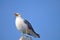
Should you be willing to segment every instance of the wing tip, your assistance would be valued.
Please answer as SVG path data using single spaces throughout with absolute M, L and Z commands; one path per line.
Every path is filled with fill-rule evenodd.
M 40 35 L 38 34 L 36 34 L 39 39 L 40 37 Z

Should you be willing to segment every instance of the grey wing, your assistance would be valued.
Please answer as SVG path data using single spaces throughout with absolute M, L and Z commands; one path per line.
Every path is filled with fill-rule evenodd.
M 26 20 L 24 20 L 24 24 L 25 22 L 28 26 L 28 29 L 31 29 L 34 33 L 34 29 L 33 29 L 31 24 Z
M 27 33 L 30 35 L 34 35 L 36 38 L 36 36 L 39 38 L 40 38 L 39 34 L 36 33 L 32 27 L 32 25 L 26 20 L 24 20 L 24 23 L 28 25 L 28 29 L 32 30 L 35 34 L 37 35 L 35 36 L 34 34 Z

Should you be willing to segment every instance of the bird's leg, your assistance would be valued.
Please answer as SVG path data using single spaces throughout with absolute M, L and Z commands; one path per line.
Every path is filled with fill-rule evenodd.
M 22 33 L 22 36 L 24 36 L 24 33 Z
M 26 37 L 28 37 L 28 30 L 26 28 Z

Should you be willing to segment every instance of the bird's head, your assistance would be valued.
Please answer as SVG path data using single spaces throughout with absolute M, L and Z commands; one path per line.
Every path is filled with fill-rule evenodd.
M 19 13 L 15 13 L 15 15 L 16 17 L 21 16 Z

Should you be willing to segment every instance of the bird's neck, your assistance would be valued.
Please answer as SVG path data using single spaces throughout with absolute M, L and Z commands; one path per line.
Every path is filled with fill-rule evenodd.
M 25 20 L 21 17 L 16 17 L 16 19 L 23 20 Z

